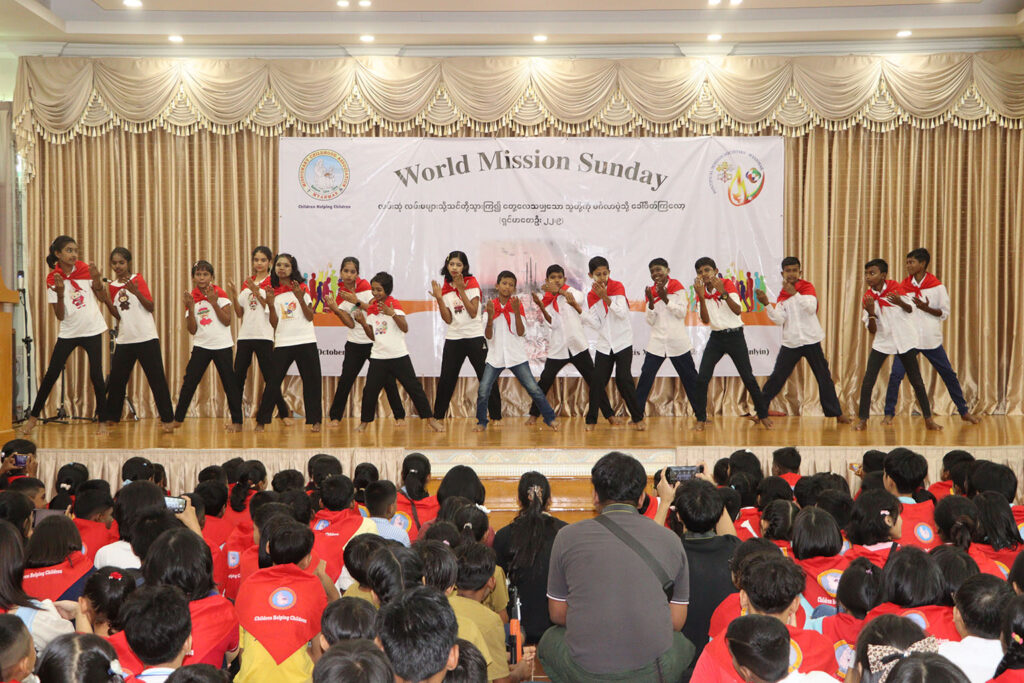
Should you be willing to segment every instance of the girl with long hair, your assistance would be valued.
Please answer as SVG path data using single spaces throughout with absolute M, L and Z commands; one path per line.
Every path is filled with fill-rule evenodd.
M 430 477 L 431 467 L 429 460 L 421 453 L 411 453 L 404 458 L 400 475 L 401 485 L 398 491 L 396 504 L 397 510 L 391 522 L 402 528 L 409 534 L 410 542 L 415 542 L 422 528 L 437 517 L 440 505 L 436 497 L 427 493 L 426 484 Z

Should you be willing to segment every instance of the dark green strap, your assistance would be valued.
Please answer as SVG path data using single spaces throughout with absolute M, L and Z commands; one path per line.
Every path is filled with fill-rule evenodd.
M 597 515 L 595 520 L 616 536 L 645 562 L 659 581 L 667 598 L 671 602 L 674 591 L 674 581 L 650 552 L 632 536 L 605 514 Z

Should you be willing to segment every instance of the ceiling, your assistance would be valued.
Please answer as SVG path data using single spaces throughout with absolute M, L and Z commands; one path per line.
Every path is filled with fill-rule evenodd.
M 0 0 L 0 49 L 16 54 L 126 55 L 321 56 L 355 54 L 416 55 L 515 54 L 598 56 L 667 56 L 685 54 L 784 54 L 969 50 L 1022 46 L 1024 35 L 1024 0 L 743 0 L 737 7 L 724 0 L 714 8 L 705 0 L 464 0 L 374 0 L 367 9 L 354 0 L 343 10 L 332 0 L 146 0 L 140 9 L 128 9 L 121 0 Z M 171 33 L 184 37 L 180 45 L 167 42 Z M 910 38 L 896 38 L 901 29 L 913 32 Z M 533 41 L 536 33 L 549 37 L 543 44 Z M 719 42 L 708 42 L 708 34 L 722 35 Z M 373 36 L 372 43 L 361 41 L 360 36 Z

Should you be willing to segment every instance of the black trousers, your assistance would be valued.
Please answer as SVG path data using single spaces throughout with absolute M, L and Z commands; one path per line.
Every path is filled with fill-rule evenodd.
M 695 399 L 692 403 L 698 421 L 704 422 L 707 418 L 707 401 L 708 387 L 715 368 L 723 356 L 728 355 L 733 362 L 754 404 L 757 417 L 763 419 L 768 417 L 768 405 L 753 374 L 743 328 L 739 327 L 726 330 L 712 331 L 700 363 Z
M 565 366 L 571 363 L 577 370 L 588 387 L 588 393 L 593 391 L 592 387 L 594 370 L 594 364 L 589 352 L 585 350 L 567 359 L 546 359 L 538 384 L 545 396 L 553 385 L 558 374 Z M 599 406 L 601 413 L 606 420 L 615 415 L 603 385 L 600 390 L 600 401 Z M 540 411 L 535 404 L 531 404 L 529 415 L 536 417 L 540 417 Z
M 604 394 L 606 385 L 611 377 L 614 367 L 615 383 L 624 401 L 633 422 L 640 422 L 643 418 L 643 413 L 637 403 L 636 396 L 636 391 L 631 372 L 632 352 L 631 345 L 614 354 L 596 353 L 595 358 L 593 380 L 590 386 L 590 396 L 589 407 L 586 419 L 586 424 L 596 424 L 601 395 Z
M 817 381 L 821 406 L 826 417 L 840 417 L 842 413 L 835 386 L 820 342 L 793 348 L 781 346 L 772 373 L 762 388 L 763 399 L 768 405 L 779 393 L 802 357 L 806 359 Z
M 369 360 L 372 349 L 372 343 L 359 343 L 345 342 L 345 354 L 341 374 L 329 411 L 329 419 L 338 421 L 342 418 L 352 387 L 365 363 Z M 395 419 L 404 419 L 406 415 L 405 409 L 398 391 L 397 384 L 394 377 L 389 376 L 385 381 L 383 387 Z
M 486 340 L 482 336 L 471 338 L 445 341 L 443 349 L 441 368 L 434 400 L 434 417 L 440 421 L 447 414 L 463 362 L 468 358 L 479 380 L 482 378 L 487 354 Z M 488 403 L 489 420 L 501 420 L 501 406 L 500 393 L 492 390 Z
M 162 360 L 161 348 L 159 339 L 152 339 L 143 342 L 123 344 L 117 344 L 111 359 L 111 368 L 105 404 L 100 416 L 101 421 L 120 422 L 123 411 L 128 381 L 137 361 L 141 367 L 149 384 L 152 395 L 162 422 L 168 423 L 174 420 L 174 411 Z
M 858 416 L 861 420 L 868 420 L 870 413 L 871 395 L 882 365 L 889 355 L 876 350 L 872 349 L 869 356 L 865 373 L 862 383 Z M 923 416 L 928 419 L 932 415 L 929 400 L 917 360 L 918 350 L 911 350 L 902 354 L 896 354 L 901 361 L 914 391 Z
M 361 422 L 372 422 L 375 417 L 377 402 L 381 391 L 389 380 L 399 382 L 409 395 L 420 418 L 429 419 L 432 415 L 430 403 L 417 377 L 410 357 L 406 355 L 395 359 L 371 359 L 362 398 Z
M 102 367 L 102 353 L 103 333 L 87 337 L 66 338 L 58 338 L 54 346 L 48 366 L 40 385 L 30 415 L 39 418 L 49 395 L 64 369 L 68 359 L 75 348 L 81 347 L 87 353 L 90 380 L 95 397 L 97 412 L 102 412 L 105 396 L 105 384 Z
M 258 362 L 260 371 L 266 387 L 269 381 L 272 367 L 272 355 L 274 344 L 273 340 L 257 339 L 244 339 L 236 341 L 233 371 L 239 383 L 240 390 L 243 394 L 249 370 L 254 354 Z M 276 405 L 279 418 L 286 418 L 291 414 L 286 402 L 282 396 Z
M 296 364 L 303 386 L 303 398 L 306 424 L 320 424 L 323 418 L 322 399 L 322 380 L 318 346 L 315 342 L 274 348 L 272 356 L 272 374 L 267 383 L 257 414 L 257 424 L 266 424 L 271 422 L 274 409 L 282 395 L 281 385 L 292 363 Z
M 666 359 L 666 356 L 660 356 L 645 352 L 645 357 L 637 387 L 637 404 L 645 415 L 647 400 L 658 371 Z M 691 351 L 682 354 L 668 357 L 679 377 L 690 405 L 695 411 L 694 396 L 696 392 L 697 372 Z
M 214 350 L 193 346 L 179 394 L 174 419 L 179 423 L 184 421 L 193 396 L 210 363 L 214 364 L 227 398 L 231 421 L 236 424 L 242 424 L 241 391 L 232 368 L 232 347 Z

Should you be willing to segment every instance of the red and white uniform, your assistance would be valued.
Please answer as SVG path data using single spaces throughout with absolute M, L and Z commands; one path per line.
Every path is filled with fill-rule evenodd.
M 863 297 L 875 300 L 876 332 L 872 341 L 872 349 L 885 354 L 900 354 L 918 348 L 919 338 L 913 315 L 887 300 L 887 296 L 894 293 L 900 295 L 904 303 L 912 306 L 912 302 L 899 282 L 892 280 L 886 280 L 881 291 L 869 288 Z M 861 310 L 862 321 L 866 328 L 870 321 L 867 311 Z
M 796 671 L 807 673 L 816 671 L 824 672 L 837 679 L 839 669 L 832 643 L 820 633 L 786 625 L 790 635 L 790 673 Z M 715 635 L 702 653 L 695 666 L 692 680 L 704 683 L 742 683 L 742 679 L 732 665 L 732 659 L 725 636 L 725 630 Z
M 902 523 L 902 534 L 900 539 L 901 545 L 911 545 L 927 550 L 941 545 L 934 522 L 934 512 L 935 506 L 933 502 L 929 500 L 919 503 L 908 503 L 901 495 L 902 509 L 900 516 Z
M 107 331 L 107 325 L 101 312 L 97 298 L 91 288 L 93 283 L 88 264 L 82 261 L 76 261 L 73 271 L 69 276 L 58 266 L 46 276 L 46 298 L 48 304 L 56 304 L 58 300 L 55 288 L 55 274 L 59 272 L 64 281 L 63 299 L 65 316 L 60 322 L 58 338 L 70 339 L 93 336 Z
M 299 299 L 289 286 L 281 285 L 275 288 L 275 296 L 274 305 L 277 313 L 278 321 L 275 333 L 275 348 L 312 343 L 316 344 L 316 336 L 313 321 L 307 319 L 300 304 Z M 302 282 L 300 291 L 300 295 L 307 305 L 312 307 L 312 301 L 307 285 Z
M 937 348 L 943 344 L 942 322 L 948 318 L 950 311 L 950 298 L 944 285 L 931 273 L 926 273 L 921 282 L 909 276 L 902 281 L 901 285 L 908 296 L 912 299 L 916 297 L 921 299 L 931 308 L 937 309 L 941 312 L 938 317 L 914 307 L 912 319 L 918 331 L 919 340 L 917 348 L 925 350 Z
M 233 343 L 230 326 L 221 322 L 217 315 L 215 308 L 220 309 L 231 304 L 230 300 L 224 290 L 214 285 L 212 289 L 216 300 L 211 302 L 202 294 L 198 288 L 192 291 L 197 328 L 196 332 L 193 336 L 193 346 L 211 350 L 216 350 L 232 347 Z M 187 309 L 185 315 L 186 319 L 192 314 Z
M 366 311 L 366 321 L 373 331 L 374 335 L 371 359 L 377 359 L 382 360 L 400 358 L 409 354 L 405 341 L 405 334 L 398 326 L 395 320 L 398 316 L 405 316 L 400 304 L 394 297 L 388 296 L 385 303 L 394 310 L 394 316 L 389 316 L 382 313 L 376 301 L 370 304 Z
M 343 282 L 339 281 L 339 292 L 336 298 L 336 302 L 340 308 L 352 316 L 358 308 L 353 304 L 346 301 L 341 295 L 342 291 L 353 293 L 357 299 L 364 307 L 372 301 L 371 285 L 367 280 L 358 278 L 352 291 Z M 347 342 L 358 344 L 368 344 L 372 343 L 361 326 L 357 324 L 348 331 Z
M 479 299 L 476 316 L 471 317 L 456 289 L 451 283 L 445 281 L 442 286 L 442 300 L 452 313 L 452 321 L 448 326 L 445 338 L 453 340 L 480 337 L 484 336 L 484 327 L 485 323 L 481 290 L 479 283 L 475 277 L 470 276 L 464 279 L 464 293 L 466 301 L 471 301 L 475 298 Z
M 724 296 L 708 284 L 705 291 L 704 298 L 709 317 L 709 326 L 714 331 L 738 328 L 744 326 L 739 314 L 734 313 L 725 300 L 726 297 L 743 306 L 738 291 L 732 280 L 723 278 L 723 283 L 725 292 Z
M 796 294 L 790 295 L 784 291 L 780 292 L 775 307 L 767 307 L 767 315 L 775 324 L 782 327 L 781 345 L 790 349 L 822 342 L 825 335 L 817 316 L 818 301 L 815 288 L 811 283 L 801 279 L 794 283 Z
M 270 321 L 270 310 L 266 303 L 265 289 L 270 287 L 270 280 L 269 275 L 256 285 L 257 291 L 255 295 L 248 287 L 243 286 L 237 298 L 238 305 L 242 307 L 243 313 L 238 333 L 238 340 L 260 340 L 273 341 L 275 333 Z
M 581 315 L 575 308 L 568 304 L 562 296 L 556 296 L 550 293 L 545 293 L 542 301 L 542 305 L 551 317 L 547 356 L 552 359 L 567 359 L 589 349 L 589 345 L 583 327 Z M 574 301 L 583 308 L 586 304 L 584 296 L 581 292 L 564 284 L 560 290 L 572 296 Z
M 624 287 L 620 281 L 608 280 L 606 293 L 612 303 L 606 305 L 603 300 L 591 291 L 587 293 L 586 308 L 582 316 L 583 323 L 597 331 L 596 351 L 608 355 L 612 355 L 632 345 L 633 338 L 629 312 L 629 306 Z
M 645 296 L 645 318 L 651 329 L 646 352 L 654 356 L 665 357 L 675 357 L 692 351 L 693 347 L 686 324 L 686 318 L 689 306 L 686 288 L 676 279 L 669 279 L 666 285 L 667 300 L 662 300 L 655 287 L 650 288 L 654 303 L 653 310 L 647 305 Z
M 528 361 L 524 337 L 517 335 L 515 313 L 511 299 L 503 305 L 496 297 L 492 302 L 494 309 L 494 317 L 492 323 L 492 335 L 488 341 L 486 363 L 495 368 L 508 368 L 516 366 Z M 521 301 L 519 305 L 519 315 L 525 315 L 525 310 Z
M 120 317 L 116 341 L 118 345 L 144 342 L 159 338 L 153 314 L 142 305 L 140 298 L 127 289 L 127 281 L 118 280 L 110 283 L 108 287 L 111 300 Z M 152 303 L 153 298 L 146 282 L 141 273 L 134 273 L 129 277 L 129 281 L 134 281 L 140 295 Z

